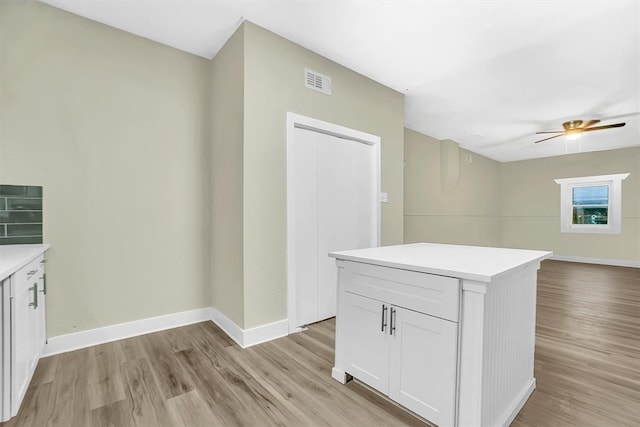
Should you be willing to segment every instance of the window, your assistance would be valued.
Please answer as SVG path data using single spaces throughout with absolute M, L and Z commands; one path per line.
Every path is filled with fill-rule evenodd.
M 584 233 L 598 233 L 619 234 L 621 230 L 621 183 L 630 173 L 620 174 L 572 178 L 556 179 L 555 182 L 561 185 L 561 232 Z
M 610 185 L 600 185 L 596 186 L 587 185 L 583 186 L 574 186 L 572 189 L 572 225 L 593 224 L 608 224 L 609 201 Z

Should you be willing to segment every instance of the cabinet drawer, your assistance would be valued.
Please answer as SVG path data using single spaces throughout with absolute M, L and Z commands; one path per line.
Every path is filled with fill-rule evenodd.
M 14 296 L 18 293 L 25 287 L 31 287 L 33 284 L 38 282 L 40 277 L 42 277 L 44 272 L 44 255 L 41 255 L 28 263 L 14 274 L 14 280 L 12 286 L 12 296 Z
M 452 321 L 457 322 L 459 317 L 460 285 L 459 279 L 361 263 L 346 261 L 340 275 L 340 285 L 343 290 L 356 294 L 376 299 L 391 304 Z

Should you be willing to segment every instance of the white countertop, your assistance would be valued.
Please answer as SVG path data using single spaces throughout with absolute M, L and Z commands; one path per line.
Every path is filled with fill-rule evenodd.
M 538 262 L 552 256 L 553 252 L 545 251 L 469 246 L 425 243 L 410 244 L 343 251 L 329 253 L 329 256 L 340 259 L 428 273 L 484 282 L 490 282 L 500 275 L 518 268 L 532 262 Z
M 43 253 L 49 248 L 49 244 L 26 244 L 24 245 L 0 245 L 0 281 L 5 279 Z

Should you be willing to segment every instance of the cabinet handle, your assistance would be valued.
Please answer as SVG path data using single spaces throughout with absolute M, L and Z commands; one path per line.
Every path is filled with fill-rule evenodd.
M 41 278 L 43 281 L 43 289 L 41 291 L 45 296 L 47 292 L 46 276 L 46 272 Z
M 28 306 L 33 306 L 36 310 L 38 306 L 38 294 L 37 283 L 34 283 L 34 286 L 28 289 L 33 292 L 33 302 L 28 304 L 30 305 Z
M 390 320 L 391 324 L 390 325 L 390 335 L 393 335 L 396 328 L 395 325 L 395 318 L 397 310 L 392 307 L 391 306 L 391 311 Z
M 382 312 L 381 327 L 381 331 L 384 332 L 387 325 L 386 320 L 386 313 L 387 309 L 386 305 L 383 304 L 382 307 Z
M 28 272 L 27 275 L 27 276 L 31 276 L 39 271 L 37 270 L 32 270 Z

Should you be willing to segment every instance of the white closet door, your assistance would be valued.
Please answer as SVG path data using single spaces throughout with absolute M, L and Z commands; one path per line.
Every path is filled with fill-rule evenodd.
M 377 246 L 377 223 L 374 215 L 377 204 L 377 172 L 375 168 L 375 152 L 373 147 L 357 141 L 342 139 L 322 133 L 296 128 L 293 149 L 293 175 L 288 177 L 293 180 L 294 213 L 293 217 L 294 251 L 296 298 L 296 316 L 298 326 L 316 322 L 336 315 L 337 271 L 334 258 L 328 258 L 328 252 Z
M 316 133 L 306 130 L 296 129 L 295 140 L 293 147 L 294 163 L 294 201 L 295 205 L 294 226 L 295 267 L 296 299 L 296 308 L 298 325 L 312 323 L 318 320 L 318 304 L 317 300 L 318 284 L 317 239 L 317 178 Z
M 375 203 L 375 183 L 373 171 L 373 151 L 371 146 L 355 141 L 342 139 L 324 134 L 317 134 L 317 225 L 318 303 L 318 320 L 336 316 L 337 277 L 336 260 L 328 256 L 328 252 L 376 246 L 373 212 L 373 203 Z

